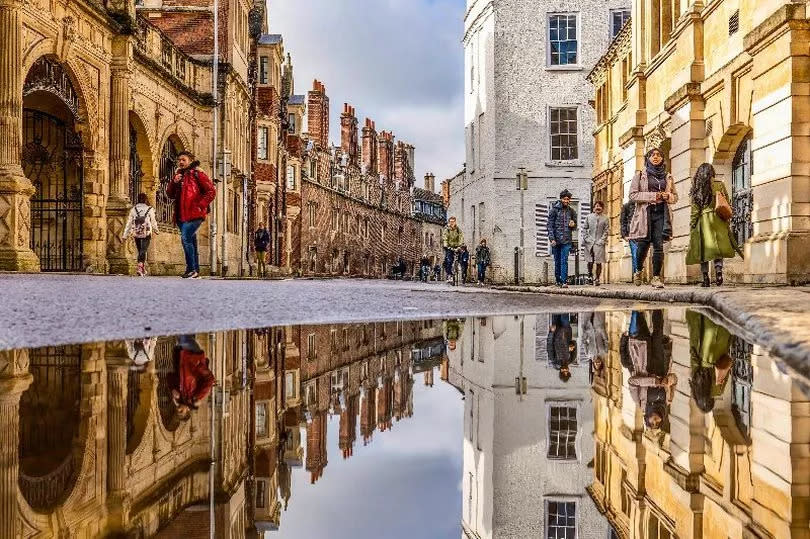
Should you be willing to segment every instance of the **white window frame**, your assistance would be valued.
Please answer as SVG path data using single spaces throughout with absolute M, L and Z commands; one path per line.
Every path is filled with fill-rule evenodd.
M 581 16 L 579 11 L 558 11 L 547 13 L 546 20 L 545 42 L 546 46 L 546 69 L 551 70 L 583 70 L 582 57 L 582 31 Z M 559 16 L 570 16 L 574 15 L 576 19 L 576 52 L 577 62 L 573 64 L 554 65 L 551 61 L 551 49 L 550 22 L 552 17 Z
M 547 116 L 548 146 L 548 151 L 547 156 L 550 164 L 576 164 L 581 163 L 582 155 L 582 116 L 580 104 L 560 104 L 558 105 L 548 105 L 546 111 Z M 576 145 L 577 157 L 573 159 L 553 159 L 553 152 L 552 139 L 553 135 L 551 126 L 552 122 L 552 111 L 561 109 L 574 109 L 576 113 Z
M 543 517 L 544 537 L 548 538 L 550 537 L 549 532 L 549 503 L 574 503 L 574 535 L 575 539 L 578 537 L 578 524 L 577 520 L 580 513 L 579 499 L 572 497 L 550 497 L 543 500 L 544 504 Z
M 256 494 L 254 502 L 257 509 L 266 509 L 266 504 L 265 497 L 268 491 L 267 485 L 267 481 L 260 479 L 256 479 Z
M 297 119 L 295 113 L 288 113 L 288 123 L 289 125 L 288 132 L 292 134 L 296 134 L 297 132 Z
M 296 378 L 297 378 L 295 371 L 290 370 L 285 372 L 285 388 L 286 398 L 293 400 L 298 398 L 297 382 Z
M 317 347 L 316 338 L 316 333 L 309 333 L 307 339 L 307 360 L 313 361 L 317 359 L 317 352 L 316 345 Z
M 614 14 L 627 13 L 627 17 L 623 21 L 622 27 L 631 16 L 631 8 L 615 8 L 609 10 L 609 38 L 611 42 L 618 35 L 617 31 L 614 35 L 613 26 Z M 621 31 L 621 28 L 618 30 Z
M 268 146 L 269 140 L 269 128 L 265 126 L 258 126 L 257 159 L 264 160 L 268 160 L 269 156 L 269 150 Z
M 545 420 L 546 446 L 545 457 L 548 461 L 561 464 L 569 463 L 574 464 L 581 462 L 583 456 L 581 444 L 583 421 L 582 401 L 576 401 L 564 400 L 556 401 L 552 400 L 545 403 Z M 551 446 L 551 408 L 574 408 L 575 410 L 577 425 L 577 429 L 574 441 L 574 449 L 576 458 L 570 459 L 553 458 L 549 457 Z

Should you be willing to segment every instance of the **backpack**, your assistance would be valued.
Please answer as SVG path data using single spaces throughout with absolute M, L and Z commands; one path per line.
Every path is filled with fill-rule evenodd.
M 151 221 L 147 217 L 152 209 L 150 206 L 142 216 L 136 208 L 136 215 L 133 226 L 133 236 L 140 239 L 145 238 L 150 236 L 152 232 Z

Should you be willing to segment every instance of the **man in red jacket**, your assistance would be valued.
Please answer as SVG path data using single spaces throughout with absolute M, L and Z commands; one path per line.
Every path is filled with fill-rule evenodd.
M 179 168 L 166 189 L 168 197 L 174 200 L 174 218 L 181 234 L 181 239 L 186 261 L 186 271 L 182 278 L 199 278 L 199 258 L 197 238 L 197 232 L 208 212 L 208 207 L 214 200 L 216 196 L 216 190 L 210 178 L 199 168 L 199 163 L 189 151 L 182 151 L 178 156 L 178 162 Z

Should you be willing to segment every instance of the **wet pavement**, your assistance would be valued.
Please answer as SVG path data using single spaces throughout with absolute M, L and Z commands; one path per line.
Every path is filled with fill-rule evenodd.
M 621 537 L 808 537 L 810 526 L 810 385 L 778 358 L 729 329 L 711 312 L 684 308 L 597 311 L 578 306 L 570 311 L 404 321 L 293 325 L 0 351 L 0 537 L 199 537 L 368 538 L 546 537 L 558 539 Z

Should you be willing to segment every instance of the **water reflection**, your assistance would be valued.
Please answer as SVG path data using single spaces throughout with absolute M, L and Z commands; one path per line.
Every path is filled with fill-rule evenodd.
M 621 312 L 594 312 L 403 322 L 284 327 L 0 352 L 0 537 L 102 536 L 331 537 L 510 537 L 588 538 L 619 537 L 802 537 L 809 527 L 810 402 L 804 385 L 763 350 L 734 335 L 710 314 L 680 309 Z

